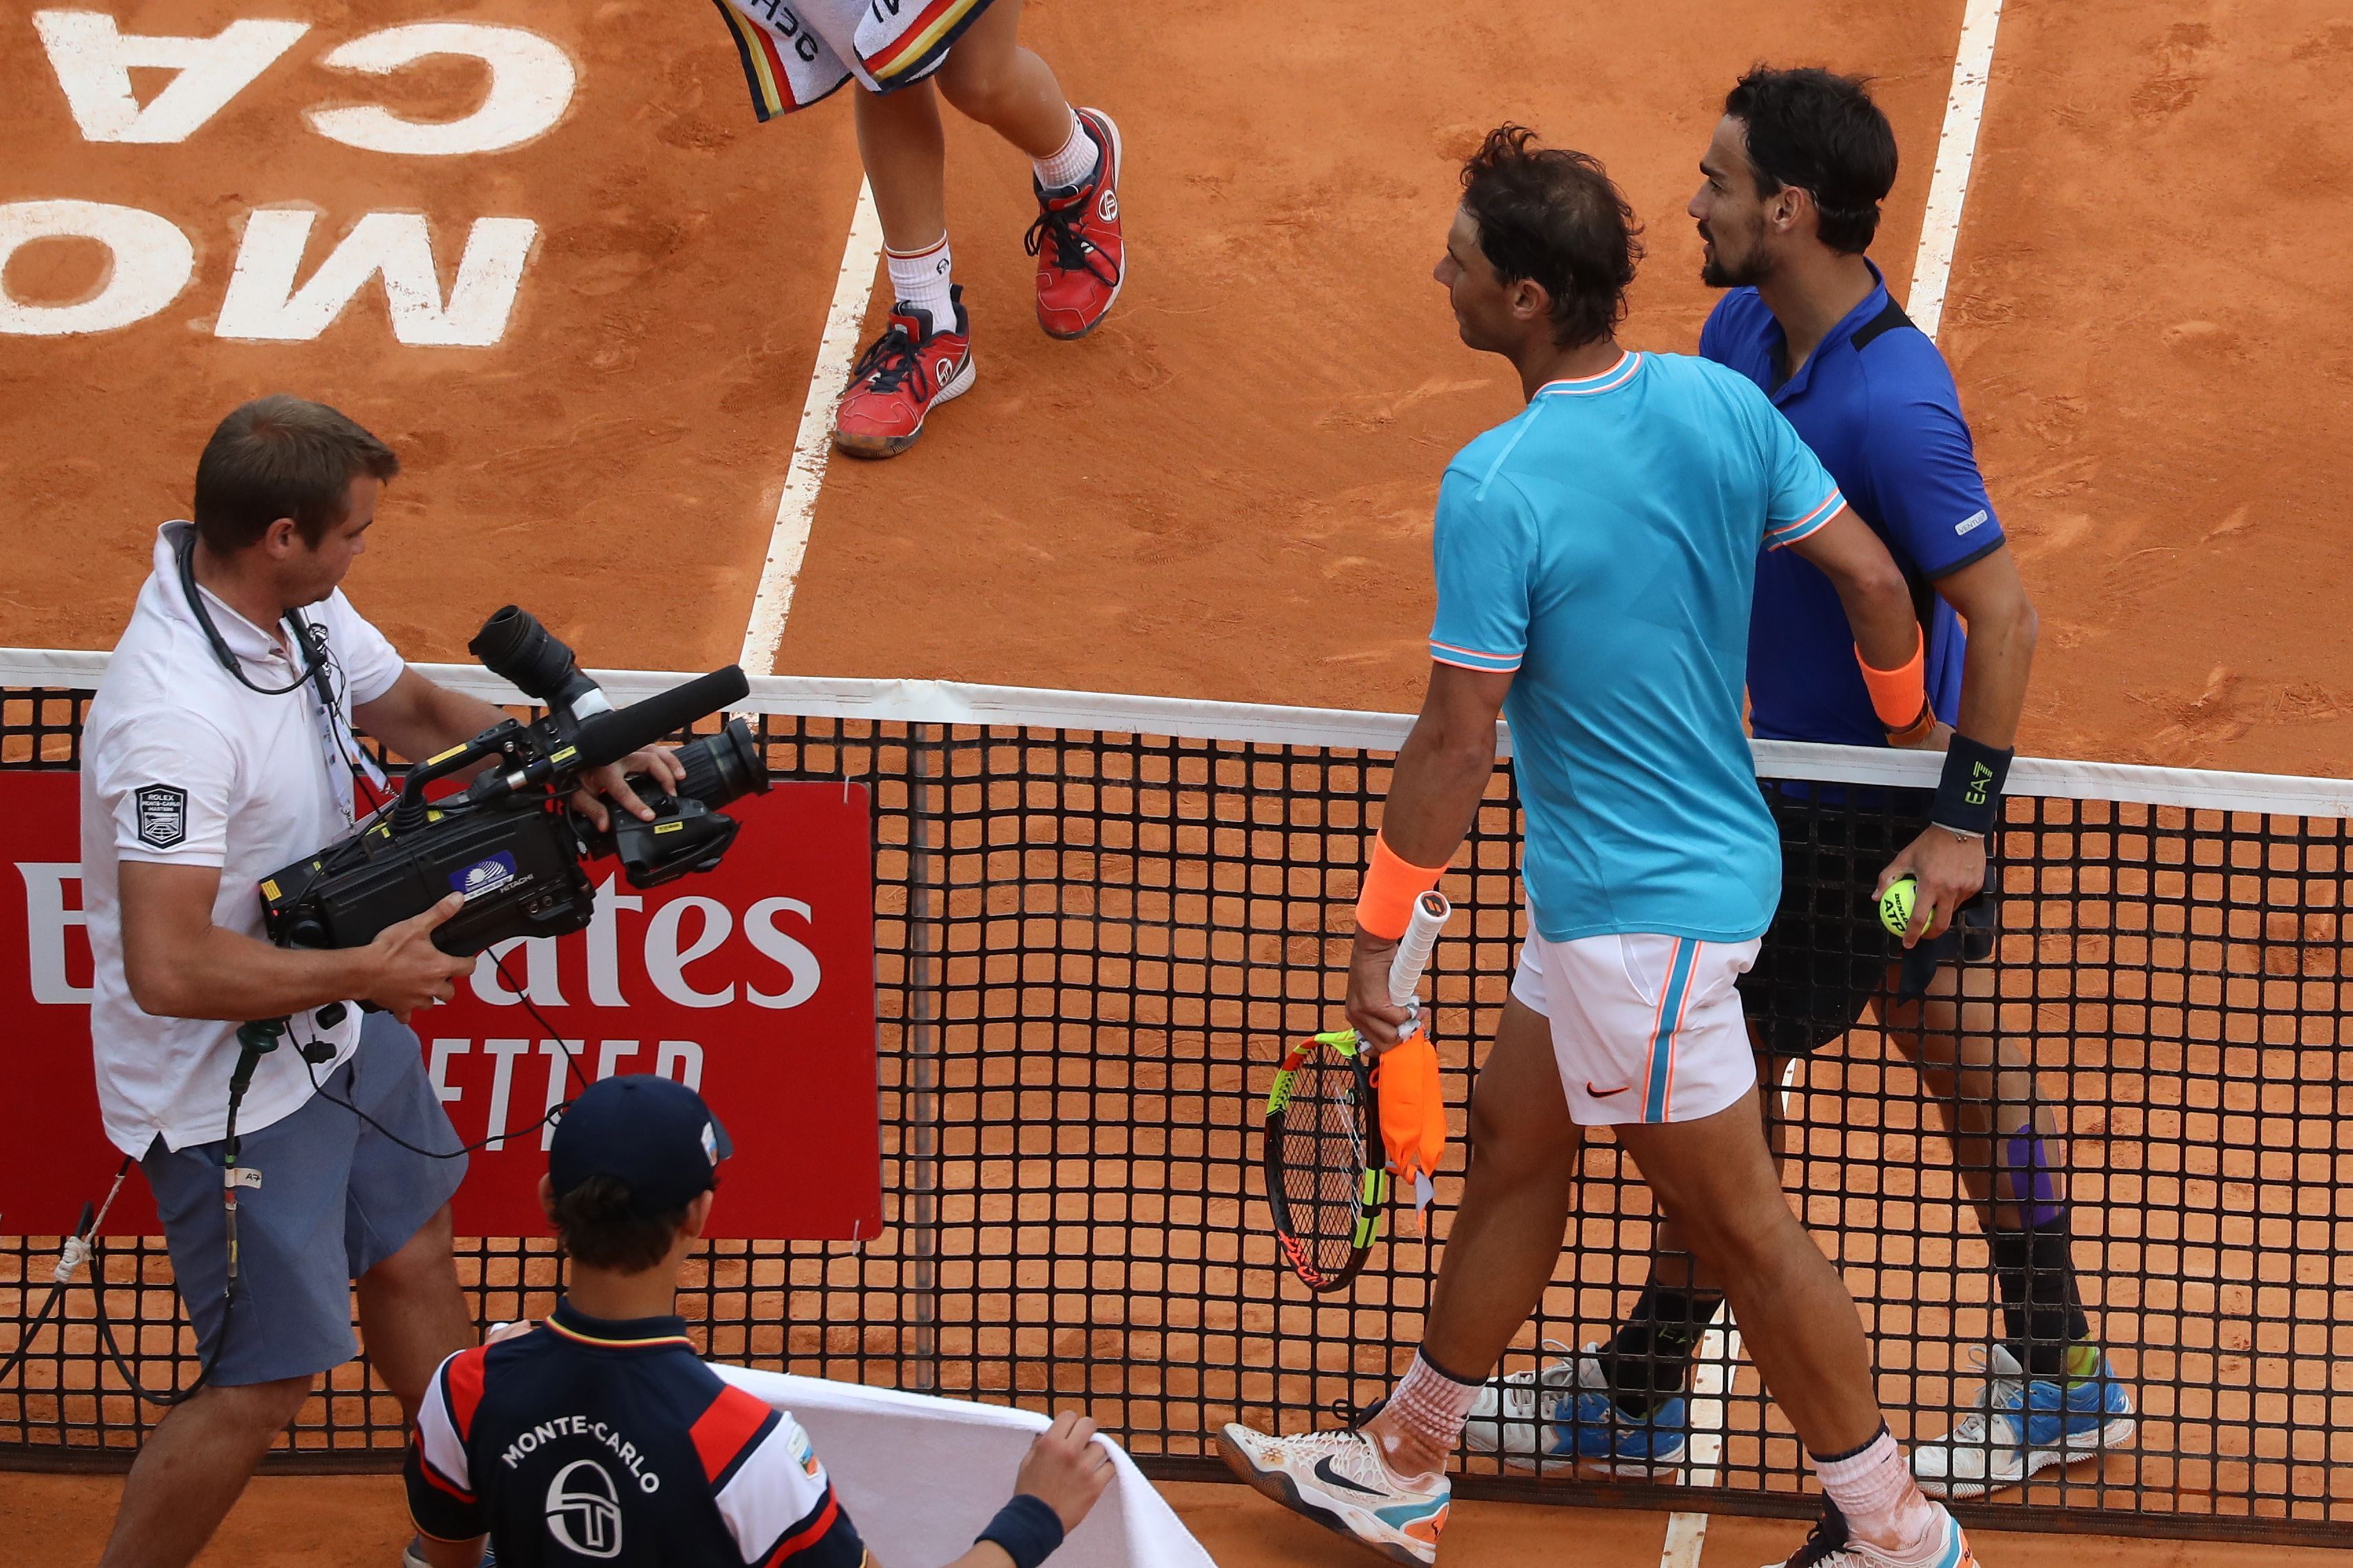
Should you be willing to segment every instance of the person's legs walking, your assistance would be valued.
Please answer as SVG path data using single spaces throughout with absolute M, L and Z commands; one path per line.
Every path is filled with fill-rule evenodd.
M 445 1357 L 478 1342 L 475 1324 L 458 1284 L 453 1258 L 450 1202 L 470 1163 L 423 1065 L 417 1035 L 385 1014 L 371 1014 L 352 1067 L 348 1099 L 367 1120 L 357 1121 L 343 1214 L 344 1244 L 364 1349 L 371 1366 L 400 1403 L 410 1425 L 431 1375 Z
M 851 456 L 885 458 L 913 445 L 932 407 L 968 391 L 975 378 L 969 321 L 953 278 L 953 257 L 945 227 L 944 139 L 934 86 L 925 79 L 884 95 L 857 86 L 854 100 L 860 154 L 883 233 L 893 304 L 885 331 L 855 363 L 835 416 L 834 444 Z
M 1884 860 L 1884 833 L 1868 815 L 1847 817 L 1823 807 L 1811 793 L 1767 792 L 1781 849 L 1782 888 L 1772 926 L 1760 943 L 1756 963 L 1737 980 L 1747 1031 L 1756 1053 L 1762 1104 L 1777 1151 L 1787 1138 L 1779 1114 L 1778 1088 L 1784 1068 L 1844 1036 L 1862 1016 L 1887 970 L 1887 939 L 1871 910 L 1873 881 Z M 1590 1358 L 1617 1399 L 1613 1414 L 1652 1419 L 1683 1393 L 1704 1331 L 1721 1314 L 1725 1295 L 1694 1264 L 1672 1222 L 1658 1232 L 1647 1285 L 1609 1341 Z
M 1038 260 L 1038 320 L 1050 335 L 1069 340 L 1090 332 L 1110 310 L 1124 280 L 1124 246 L 1118 191 L 1124 152 L 1117 126 L 1099 109 L 1072 109 L 1047 62 L 1019 43 L 1020 0 L 997 0 L 957 41 L 937 75 L 941 93 L 962 112 L 996 131 L 1031 158 L 1039 214 L 1025 242 Z
M 2136 1429 L 2131 1398 L 2094 1335 L 2075 1276 L 2063 1146 L 2024 1048 L 2000 1033 L 1990 971 L 1947 966 L 1924 1000 L 1887 1004 L 1884 1015 L 1891 1038 L 1915 1065 L 1940 1107 L 1963 1179 L 1991 1250 L 2001 1322 L 2001 1336 L 1984 1351 L 1986 1377 L 1961 1400 L 1961 1413 L 1944 1438 L 1916 1443 L 1912 1461 L 1925 1487 L 1938 1496 L 1970 1498 L 2022 1482 L 2039 1470 L 2129 1443 Z
M 349 1112 L 316 1097 L 277 1121 L 240 1133 L 237 1163 L 259 1181 L 237 1190 L 237 1274 L 233 1302 L 227 1293 L 229 1250 L 224 1194 L 225 1141 L 172 1150 L 159 1135 L 142 1160 L 208 1375 L 207 1384 L 169 1413 L 146 1441 L 126 1481 L 103 1562 L 110 1568 L 174 1568 L 195 1557 L 240 1494 L 257 1464 L 299 1410 L 316 1375 L 349 1360 L 356 1349 L 351 1329 L 350 1267 L 337 1244 L 357 1142 Z M 347 1062 L 327 1079 L 332 1092 L 347 1094 L 355 1067 Z
M 942 94 L 964 115 L 992 129 L 1039 164 L 1071 152 L 1078 129 L 1072 110 L 1049 64 L 1019 42 L 1020 0 L 995 0 L 987 11 L 959 37 L 935 76 Z M 1088 168 L 1082 166 L 1069 178 L 1040 183 L 1067 185 L 1084 176 Z
M 299 1413 L 313 1380 L 304 1376 L 233 1386 L 208 1385 L 169 1413 L 145 1440 L 126 1480 L 100 1568 L 176 1568 L 194 1560 L 232 1507 L 278 1435 Z
M 882 95 L 860 85 L 853 92 L 861 158 L 883 233 L 893 304 L 884 332 L 857 361 L 835 416 L 834 444 L 853 457 L 893 457 L 914 444 L 932 408 L 967 391 L 975 379 L 969 318 L 953 278 L 953 258 L 945 226 L 944 139 L 933 82 L 926 79 Z
M 1618 1136 L 1695 1258 L 1725 1290 L 1760 1374 L 1812 1453 L 1841 1452 L 1866 1441 L 1880 1425 L 1864 1334 L 1844 1284 L 1789 1209 L 1762 1132 L 1753 1093 L 1731 1108 L 1698 1121 L 1663 1125 L 1624 1125 Z
M 1841 1529 L 1852 1534 L 1843 1562 L 1856 1565 L 1918 1564 L 1955 1568 L 1970 1561 L 1965 1542 L 1947 1515 L 1920 1491 L 1888 1431 L 1875 1399 L 1867 1343 L 1852 1300 L 1839 1275 L 1799 1224 L 1781 1192 L 1752 1098 L 1704 1118 L 1681 1123 L 1621 1126 L 1619 1137 L 1664 1208 L 1724 1288 L 1760 1375 L 1812 1457 Z
M 929 249 L 945 237 L 944 136 L 934 86 L 925 79 L 883 95 L 860 87 L 854 89 L 854 114 L 861 160 L 887 247 L 893 252 L 911 254 Z
M 1426 1363 L 1475 1387 L 1488 1373 L 1539 1302 L 1559 1259 L 1576 1181 L 1583 1133 L 1568 1118 L 1546 1020 L 1514 996 L 1507 1001 L 1494 1047 L 1479 1073 L 1469 1121 L 1469 1161 L 1462 1200 L 1447 1238 L 1420 1352 Z M 1441 1428 L 1389 1405 L 1366 1424 L 1393 1469 L 1404 1476 L 1442 1471 L 1461 1430 L 1461 1416 Z
M 1655 1230 L 1648 1279 L 1634 1306 L 1598 1360 L 1620 1415 L 1643 1420 L 1684 1392 L 1704 1335 L 1721 1315 L 1726 1298 L 1719 1280 L 1698 1261 L 1676 1222 L 1669 1216 Z M 1749 1034 L 1757 1051 L 1759 1089 L 1757 1101 L 1778 1179 L 1787 1151 L 1788 1127 L 1779 1110 L 1784 1061 L 1770 1055 L 1752 1024 Z
M 1954 970 L 1947 969 L 1927 998 L 1884 1007 L 1889 1037 L 1918 1068 L 1937 1102 L 1956 1152 L 1957 1169 L 1994 1252 L 2006 1338 L 2030 1372 L 2040 1378 L 2063 1376 L 2071 1347 L 2091 1338 L 2070 1256 L 2066 1173 L 2054 1116 L 2041 1100 L 2033 1070 L 2021 1047 L 2000 1034 L 1990 997 L 1961 998 Z M 1981 969 L 1957 972 L 1976 991 L 1990 991 L 1990 974 Z
M 355 1284 L 357 1316 L 369 1363 L 402 1405 L 405 1425 L 414 1426 L 417 1410 L 433 1373 L 448 1355 L 477 1342 L 477 1331 L 454 1273 L 450 1210 L 445 1204 L 403 1247 L 368 1270 Z
M 1623 1479 L 1653 1479 L 1680 1470 L 1689 1444 L 1689 1405 L 1684 1392 L 1705 1334 L 1722 1314 L 1726 1298 L 1715 1275 L 1694 1256 L 1674 1218 L 1663 1215 L 1654 1228 L 1646 1283 L 1610 1339 L 1577 1349 L 1547 1341 L 1545 1348 L 1560 1352 L 1533 1370 L 1489 1379 L 1464 1429 L 1471 1447 L 1537 1468 L 1580 1467 Z M 1787 1128 L 1768 1111 L 1767 1128 L 1778 1171 Z
M 1569 1120 L 1546 1019 L 1515 996 L 1507 1002 L 1494 1047 L 1478 1074 L 1469 1121 L 1470 1161 L 1463 1198 L 1446 1241 L 1424 1344 L 1384 1405 L 1360 1430 L 1273 1437 L 1231 1424 L 1219 1434 L 1219 1449 L 1236 1473 L 1271 1497 L 1400 1563 L 1430 1563 L 1451 1491 L 1443 1471 L 1481 1382 L 1533 1310 L 1551 1277 L 1562 1247 L 1582 1134 Z

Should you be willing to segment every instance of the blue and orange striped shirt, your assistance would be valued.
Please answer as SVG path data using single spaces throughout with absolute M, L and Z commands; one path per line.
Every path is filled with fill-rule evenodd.
M 1536 930 L 1554 942 L 1630 931 L 1736 942 L 1763 933 L 1780 889 L 1778 838 L 1757 784 L 1741 717 L 1749 620 L 1758 554 L 1807 538 L 1844 507 L 1836 484 L 1761 391 L 1732 371 L 1694 358 L 1630 352 L 1602 374 L 1544 386 L 1518 417 L 1476 438 L 1452 461 L 1441 483 L 1433 539 L 1438 599 L 1430 652 L 1437 662 L 1515 676 L 1505 701 L 1526 820 L 1522 871 Z

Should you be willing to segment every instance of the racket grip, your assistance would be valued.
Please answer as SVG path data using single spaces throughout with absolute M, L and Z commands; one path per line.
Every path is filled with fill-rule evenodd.
M 1438 936 L 1451 916 L 1451 905 L 1443 894 L 1434 889 L 1420 894 L 1415 902 L 1408 928 L 1392 960 L 1388 979 L 1391 1005 L 1411 1009 L 1417 1005 L 1420 978 L 1428 965 Z

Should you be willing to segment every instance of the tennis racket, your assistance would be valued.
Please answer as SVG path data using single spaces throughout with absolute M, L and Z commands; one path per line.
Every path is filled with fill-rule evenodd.
M 1285 1259 L 1302 1281 L 1318 1292 L 1339 1289 L 1357 1275 L 1377 1237 L 1390 1194 L 1370 1056 L 1352 1028 L 1316 1034 L 1289 1048 L 1267 1097 L 1262 1151 L 1264 1179 L 1276 1237 Z M 1435 890 L 1421 895 L 1390 967 L 1390 1003 L 1412 1014 L 1399 1033 L 1405 1038 L 1419 1029 L 1419 984 L 1451 905 Z

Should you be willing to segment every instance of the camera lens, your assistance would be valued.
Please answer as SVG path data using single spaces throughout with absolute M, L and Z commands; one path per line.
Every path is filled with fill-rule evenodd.
M 548 706 L 566 708 L 577 718 L 609 710 L 597 687 L 579 671 L 573 650 L 551 634 L 531 615 L 511 604 L 491 616 L 468 647 L 484 666 L 529 696 Z
M 676 753 L 686 773 L 677 790 L 679 796 L 696 799 L 715 809 L 749 793 L 765 793 L 770 784 L 765 760 L 744 719 L 735 718 L 716 734 L 700 737 L 680 747 Z

